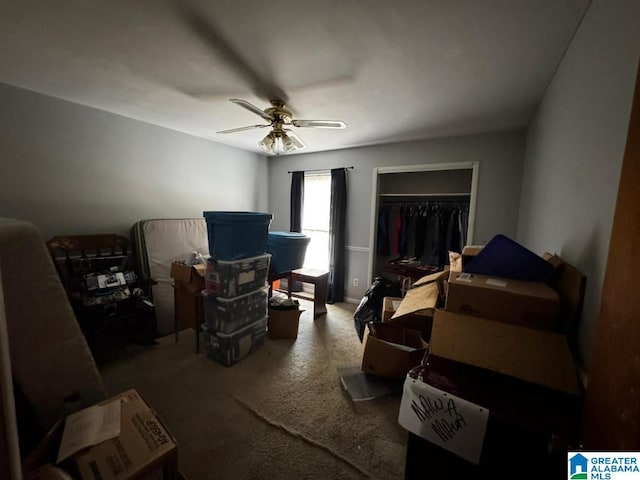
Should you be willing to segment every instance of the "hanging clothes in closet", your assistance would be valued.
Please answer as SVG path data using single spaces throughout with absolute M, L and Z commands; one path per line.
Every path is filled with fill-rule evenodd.
M 441 267 L 448 263 L 448 251 L 461 252 L 466 241 L 468 224 L 469 208 L 468 202 L 439 200 L 435 201 L 417 201 L 385 202 L 380 205 L 378 213 L 377 240 L 377 254 L 395 259 L 412 259 L 426 265 Z

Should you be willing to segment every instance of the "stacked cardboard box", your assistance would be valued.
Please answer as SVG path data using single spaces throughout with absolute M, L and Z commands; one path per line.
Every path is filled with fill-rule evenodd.
M 456 273 L 449 279 L 445 307 L 434 314 L 428 355 L 421 365 L 413 369 L 406 380 L 399 420 L 411 433 L 407 457 L 406 478 L 419 478 L 420 456 L 433 455 L 440 459 L 440 467 L 457 476 L 478 475 L 499 476 L 516 464 L 537 463 L 541 475 L 554 471 L 557 465 L 548 454 L 548 444 L 552 437 L 558 436 L 569 442 L 574 441 L 578 430 L 582 391 L 566 335 L 579 313 L 584 291 L 584 277 L 556 256 L 545 254 L 544 258 L 554 265 L 555 271 L 548 283 L 517 280 L 491 275 Z M 441 402 L 458 407 L 459 414 L 465 407 L 464 420 L 469 427 L 444 431 L 434 428 L 434 422 L 441 426 L 452 419 L 422 409 L 417 399 L 431 404 Z M 470 255 L 462 255 L 467 266 Z M 459 417 L 454 425 L 462 425 Z

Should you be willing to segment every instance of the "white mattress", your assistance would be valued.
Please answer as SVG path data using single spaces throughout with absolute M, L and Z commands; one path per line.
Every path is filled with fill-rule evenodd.
M 62 417 L 102 400 L 106 395 L 103 383 L 85 339 L 77 322 L 65 291 L 40 233 L 33 224 L 16 220 L 0 218 L 0 273 L 11 360 L 13 379 L 19 386 L 32 406 L 42 426 L 47 430 Z
M 204 255 L 209 255 L 206 221 L 202 218 L 189 218 L 185 219 L 156 219 L 140 221 L 144 237 L 150 275 L 158 283 L 152 287 L 154 301 L 156 305 L 157 329 L 160 337 L 174 332 L 174 307 L 173 280 L 170 276 L 171 263 L 176 260 L 187 260 L 192 251 L 197 251 Z

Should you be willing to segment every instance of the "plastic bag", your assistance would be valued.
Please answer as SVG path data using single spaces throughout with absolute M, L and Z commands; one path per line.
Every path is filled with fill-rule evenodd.
M 387 296 L 399 297 L 401 294 L 400 289 L 397 283 L 383 277 L 376 277 L 364 295 L 354 314 L 354 325 L 360 341 L 362 342 L 366 324 L 373 321 L 381 321 L 382 317 L 383 298 Z

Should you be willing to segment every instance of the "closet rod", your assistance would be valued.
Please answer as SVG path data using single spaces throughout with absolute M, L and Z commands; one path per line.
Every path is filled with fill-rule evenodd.
M 432 197 L 453 197 L 470 196 L 470 193 L 419 193 L 413 194 L 401 193 L 396 194 L 380 194 L 381 197 L 423 197 L 427 198 Z

